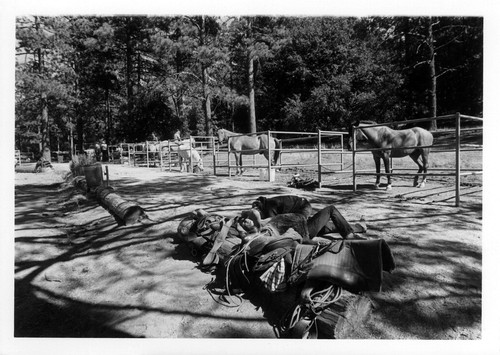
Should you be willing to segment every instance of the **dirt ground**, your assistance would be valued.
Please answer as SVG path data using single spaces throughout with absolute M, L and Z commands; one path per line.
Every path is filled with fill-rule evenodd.
M 176 229 L 180 220 L 196 208 L 231 216 L 249 206 L 252 200 L 261 195 L 297 194 L 309 199 L 316 211 L 332 203 L 351 221 L 357 221 L 363 214 L 369 226 L 368 238 L 385 238 L 393 253 L 398 268 L 391 274 L 385 273 L 381 292 L 370 294 L 374 308 L 368 321 L 350 335 L 349 339 L 482 339 L 482 189 L 480 185 L 463 186 L 462 205 L 454 208 L 454 184 L 430 181 L 424 189 L 413 189 L 410 180 L 396 179 L 390 192 L 372 189 L 371 179 L 358 180 L 358 192 L 352 192 L 352 178 L 341 177 L 313 192 L 286 187 L 286 177 L 278 177 L 274 183 L 259 181 L 258 176 L 232 178 L 202 174 L 185 174 L 119 165 L 109 165 L 110 185 L 125 199 L 136 202 L 145 209 L 152 223 L 120 227 L 111 215 L 93 199 L 80 193 L 63 177 L 69 172 L 67 164 L 55 164 L 55 171 L 39 174 L 18 170 L 15 175 L 15 270 L 14 337 L 73 337 L 216 338 L 275 338 L 273 330 L 260 309 L 247 300 L 235 308 L 228 308 L 215 302 L 204 288 L 213 276 L 198 269 L 187 248 L 176 240 Z

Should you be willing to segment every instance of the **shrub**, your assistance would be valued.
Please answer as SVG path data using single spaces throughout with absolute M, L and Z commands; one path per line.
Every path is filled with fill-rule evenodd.
M 79 175 L 83 175 L 83 173 L 82 168 L 85 166 L 89 166 L 96 163 L 95 157 L 90 157 L 84 154 L 80 154 L 76 155 L 72 155 L 72 159 L 69 164 L 70 168 L 70 170 L 73 174 L 75 176 Z

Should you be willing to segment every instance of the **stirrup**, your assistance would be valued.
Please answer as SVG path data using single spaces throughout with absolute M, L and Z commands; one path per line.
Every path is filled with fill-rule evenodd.
M 290 335 L 292 338 L 307 339 L 318 339 L 318 330 L 315 318 L 311 320 L 302 318 L 290 329 Z

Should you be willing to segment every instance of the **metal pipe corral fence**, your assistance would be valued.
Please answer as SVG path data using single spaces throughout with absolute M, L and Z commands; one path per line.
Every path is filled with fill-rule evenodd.
M 452 170 L 454 173 L 426 173 L 427 176 L 455 176 L 455 206 L 460 207 L 460 192 L 461 176 L 474 175 L 482 175 L 482 169 L 462 169 L 461 164 L 461 152 L 468 151 L 478 151 L 483 149 L 473 148 L 468 148 L 462 149 L 461 144 L 461 134 L 463 131 L 478 130 L 483 128 L 471 128 L 461 129 L 461 119 L 467 119 L 482 122 L 482 118 L 464 115 L 457 114 L 411 120 L 401 122 L 397 122 L 368 125 L 363 127 L 376 127 L 393 125 L 393 124 L 426 122 L 434 120 L 454 120 L 455 129 L 443 133 L 455 133 L 454 149 L 431 149 L 432 152 L 455 152 L 455 169 L 431 169 L 433 170 L 448 171 Z M 390 173 L 362 172 L 356 171 L 356 154 L 368 152 L 395 150 L 414 148 L 437 148 L 434 145 L 410 147 L 388 148 L 374 148 L 358 150 L 356 147 L 357 141 L 356 134 L 353 134 L 353 145 L 352 156 L 353 162 L 352 166 L 353 186 L 353 191 L 357 191 L 356 177 L 361 175 L 390 176 L 423 176 L 423 173 L 392 173 L 392 163 Z M 359 127 L 353 127 L 355 132 Z

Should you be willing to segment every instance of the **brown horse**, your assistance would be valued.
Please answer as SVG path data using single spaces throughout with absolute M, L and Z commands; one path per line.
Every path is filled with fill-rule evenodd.
M 381 126 L 371 127 L 377 123 L 370 121 L 358 122 L 352 127 L 355 128 L 357 141 L 367 141 L 372 148 L 387 148 L 387 150 L 377 150 L 372 152 L 375 163 L 377 176 L 375 186 L 379 189 L 380 181 L 380 159 L 383 160 L 386 174 L 390 173 L 389 157 L 398 158 L 408 156 L 419 166 L 418 174 L 423 172 L 422 181 L 418 182 L 419 176 L 415 175 L 413 186 L 418 187 L 424 187 L 426 182 L 426 177 L 430 147 L 433 143 L 433 137 L 432 133 L 422 128 L 418 127 L 400 130 L 395 130 L 385 126 Z M 391 175 L 387 175 L 387 190 L 392 189 L 391 180 Z M 352 147 L 352 135 L 351 133 L 350 143 Z M 418 161 L 421 156 L 422 162 Z
M 244 170 L 242 167 L 242 154 L 247 155 L 263 154 L 269 161 L 269 149 L 274 152 L 273 160 L 270 163 L 275 166 L 280 155 L 280 150 L 281 144 L 278 139 L 271 137 L 271 139 L 268 143 L 268 137 L 266 134 L 254 135 L 243 135 L 229 131 L 225 129 L 219 129 L 217 132 L 218 139 L 221 144 L 227 141 L 229 152 L 232 152 L 235 156 L 237 168 L 237 175 L 243 174 Z

